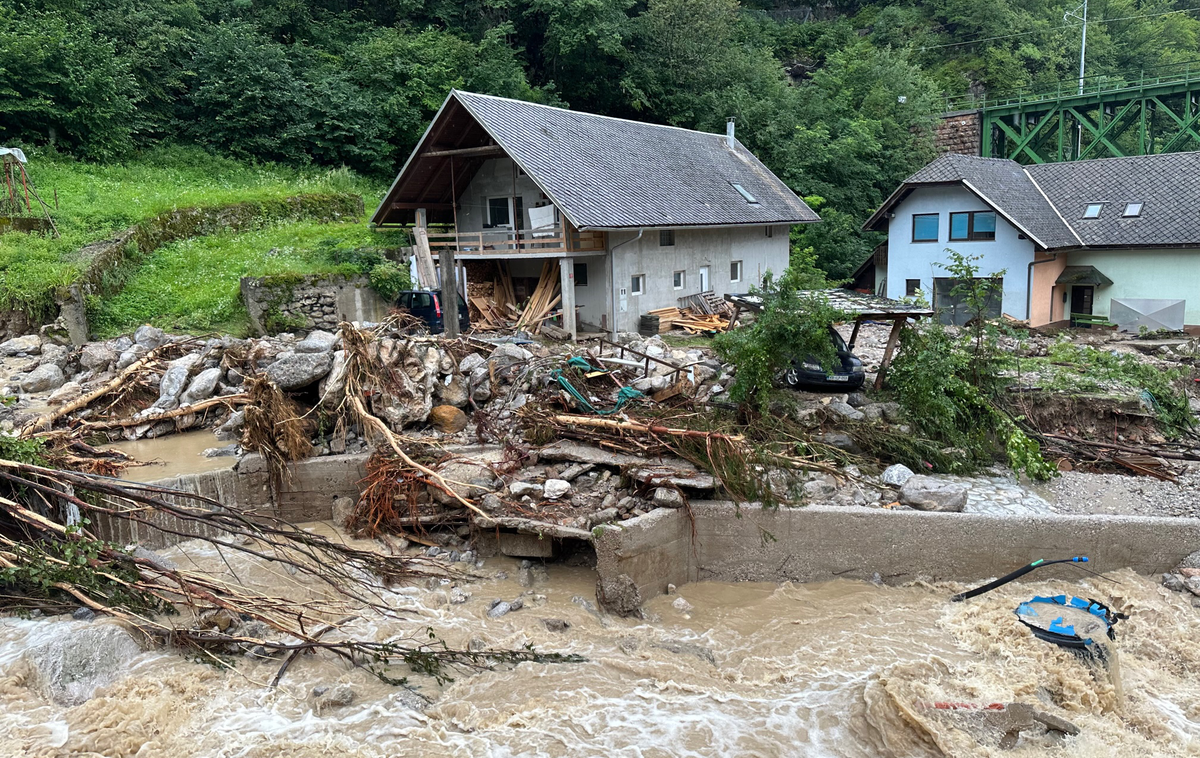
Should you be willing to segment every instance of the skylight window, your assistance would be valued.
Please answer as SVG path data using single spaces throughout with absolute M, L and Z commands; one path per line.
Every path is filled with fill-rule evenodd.
M 1131 202 L 1126 205 L 1122 216 L 1128 218 L 1133 217 L 1140 217 L 1144 203 L 1138 202 Z
M 1095 219 L 1100 217 L 1104 204 L 1102 203 L 1087 204 L 1083 217 L 1085 219 Z
M 732 187 L 750 204 L 758 204 L 757 199 L 740 184 L 732 183 Z

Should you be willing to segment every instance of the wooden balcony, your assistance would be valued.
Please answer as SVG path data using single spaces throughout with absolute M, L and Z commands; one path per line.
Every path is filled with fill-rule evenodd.
M 431 254 L 436 259 L 441 250 L 452 249 L 457 259 L 504 259 L 516 257 L 545 258 L 555 258 L 602 255 L 606 252 L 606 232 L 581 231 L 568 227 L 559 226 L 534 230 L 487 229 L 479 232 L 459 232 L 453 229 L 430 227 L 427 235 Z

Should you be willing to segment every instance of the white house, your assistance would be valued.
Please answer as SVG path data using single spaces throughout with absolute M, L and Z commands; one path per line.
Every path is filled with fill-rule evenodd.
M 966 317 L 950 294 L 953 283 L 944 268 L 950 250 L 981 257 L 977 264 L 981 275 L 1003 271 L 1002 296 L 994 310 L 1027 320 L 1034 326 L 1111 319 L 1123 327 L 1178 328 L 1200 324 L 1200 151 L 1023 166 L 1012 161 L 946 153 L 907 179 L 866 223 L 865 228 L 888 232 L 887 246 L 875 255 L 876 292 L 896 299 L 922 291 L 949 321 Z
M 732 126 L 722 135 L 577 112 L 503 98 L 452 91 L 370 220 L 380 228 L 428 223 L 432 251 L 452 247 L 456 260 L 504 260 L 513 278 L 537 277 L 547 259 L 557 260 L 566 288 L 584 326 L 607 331 L 634 331 L 646 311 L 679 304 L 680 298 L 710 290 L 718 295 L 749 290 L 769 271 L 779 274 L 788 266 L 790 225 L 820 220 L 802 200 L 735 139 Z

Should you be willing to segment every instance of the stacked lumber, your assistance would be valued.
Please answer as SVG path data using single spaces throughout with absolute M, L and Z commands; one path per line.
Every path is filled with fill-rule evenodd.
M 675 328 L 675 322 L 685 316 L 682 310 L 676 307 L 668 307 L 648 311 L 648 315 L 656 315 L 659 319 L 659 333 L 667 332 Z
M 729 319 L 716 313 L 704 313 L 690 307 L 685 308 L 668 307 L 648 311 L 647 313 L 659 317 L 659 332 L 663 333 L 676 329 L 682 329 L 692 334 L 697 334 L 714 331 L 725 331 L 729 326 Z
M 561 295 L 559 291 L 559 278 L 557 261 L 548 260 L 544 262 L 538 284 L 517 320 L 515 325 L 517 329 L 525 329 L 536 333 L 540 331 L 541 324 L 546 320 L 556 315 L 555 308 L 561 300 Z
M 689 310 L 698 315 L 718 315 L 728 317 L 732 312 L 732 304 L 718 297 L 712 290 L 697 294 L 679 298 L 680 308 L 684 310 Z
M 715 331 L 723 331 L 729 327 L 729 320 L 717 314 L 694 314 L 687 308 L 685 317 L 675 321 L 675 326 L 684 330 L 691 334 L 698 334 Z

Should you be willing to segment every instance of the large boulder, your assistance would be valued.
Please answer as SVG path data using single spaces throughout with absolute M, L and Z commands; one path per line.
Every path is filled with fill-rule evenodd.
M 889 484 L 895 486 L 902 486 L 911 478 L 916 474 L 904 464 L 894 464 L 885 469 L 881 475 L 881 479 L 885 484 Z
M 455 434 L 464 430 L 468 425 L 468 419 L 465 413 L 458 408 L 451 405 L 441 405 L 433 407 L 429 415 L 429 422 L 439 432 L 450 434 Z
M 283 390 L 297 390 L 308 386 L 319 380 L 330 372 L 334 361 L 332 351 L 314 353 L 295 353 L 281 357 L 266 368 L 267 377 Z
M 333 360 L 329 373 L 319 382 L 318 391 L 322 403 L 331 407 L 337 407 L 342 402 L 347 376 L 346 350 L 338 350 L 333 352 Z
M 156 348 L 165 343 L 166 337 L 163 330 L 149 325 L 144 325 L 137 328 L 134 334 L 133 339 L 136 344 L 148 350 Z
M 163 410 L 171 410 L 178 406 L 180 396 L 187 385 L 187 381 L 190 370 L 190 366 L 183 364 L 176 364 L 168 367 L 160 381 L 160 396 L 151 407 Z
M 70 349 L 64 346 L 52 342 L 50 343 L 43 343 L 41 350 L 41 356 L 39 360 L 39 365 L 50 363 L 56 364 L 61 368 L 65 369 L 71 360 L 71 353 Z
M 477 369 L 486 365 L 486 359 L 477 353 L 470 353 L 462 359 L 459 365 L 459 371 L 465 375 L 470 375 Z
M 436 395 L 442 404 L 453 406 L 461 408 L 467 405 L 468 399 L 468 383 L 465 377 L 458 375 L 449 375 L 436 384 Z
M 332 350 L 338 339 L 338 335 L 328 332 L 320 330 L 314 330 L 303 340 L 295 344 L 294 349 L 296 353 L 311 353 L 326 352 Z
M 82 348 L 79 359 L 81 367 L 98 373 L 106 370 L 118 361 L 120 355 L 115 348 L 107 343 L 89 343 Z
M 964 484 L 945 481 L 922 475 L 915 475 L 907 479 L 900 490 L 899 499 L 901 503 L 919 510 L 946 512 L 961 512 L 967 503 L 968 488 Z
M 60 622 L 62 627 L 60 632 L 51 636 L 47 640 L 28 649 L 24 654 L 35 673 L 31 684 L 34 689 L 60 706 L 74 706 L 89 700 L 98 688 L 112 683 L 127 673 L 134 658 L 141 653 L 140 647 L 130 634 L 114 623 L 96 622 L 85 626 Z
M 517 364 L 523 364 L 533 359 L 533 354 L 528 350 L 512 343 L 502 343 L 494 350 L 488 360 L 496 369 L 501 370 Z
M 619 616 L 640 618 L 642 614 L 642 598 L 636 582 L 627 574 L 621 574 L 614 578 L 601 579 L 597 582 L 596 595 L 599 607 L 604 610 Z
M 224 372 L 220 367 L 215 367 L 203 371 L 196 375 L 180 398 L 180 405 L 190 405 L 209 398 L 214 394 L 218 382 Z
M 62 405 L 73 401 L 82 396 L 82 386 L 77 382 L 71 381 L 65 383 L 51 394 L 46 402 L 52 406 Z
M 63 370 L 54 363 L 38 366 L 21 380 L 20 387 L 25 393 L 36 393 L 54 390 L 62 386 L 66 380 Z
M 36 334 L 30 334 L 13 338 L 0 343 L 0 354 L 7 356 L 14 356 L 22 354 L 29 355 L 40 353 L 42 341 L 40 336 Z
M 470 499 L 495 490 L 498 486 L 496 477 L 493 471 L 484 464 L 465 460 L 453 460 L 441 466 L 437 471 L 446 481 L 449 488 L 460 496 Z M 455 498 L 438 488 L 430 487 L 431 495 L 437 502 L 448 505 L 458 502 Z

